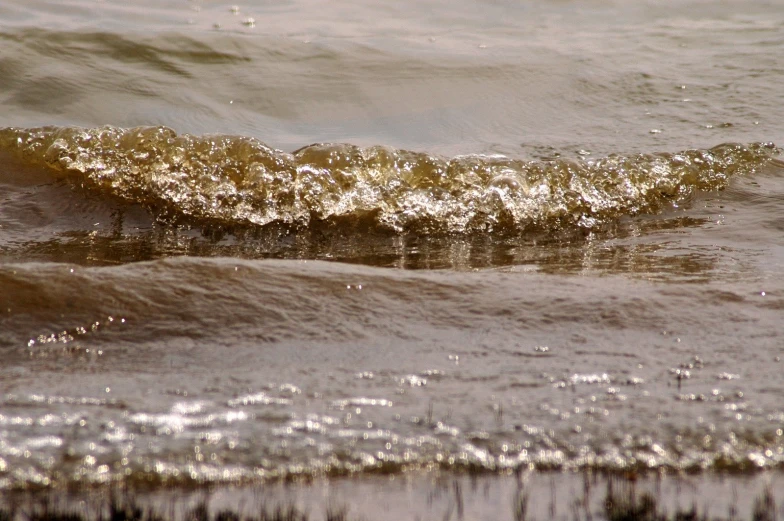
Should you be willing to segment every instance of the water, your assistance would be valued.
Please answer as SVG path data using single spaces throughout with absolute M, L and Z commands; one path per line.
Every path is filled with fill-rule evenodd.
M 404 474 L 414 470 L 464 471 L 619 470 L 779 472 L 784 464 L 784 387 L 782 381 L 784 294 L 784 175 L 782 121 L 784 18 L 775 2 L 461 2 L 457 3 L 307 2 L 116 1 L 10 2 L 0 5 L 0 330 L 0 489 L 118 482 L 187 484 L 253 482 L 275 477 Z

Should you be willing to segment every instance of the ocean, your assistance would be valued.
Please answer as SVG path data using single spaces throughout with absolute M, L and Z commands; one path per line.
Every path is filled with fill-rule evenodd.
M 779 1 L 662 0 L 380 1 L 249 0 L 238 5 L 218 0 L 3 0 L 0 14 L 0 493 L 84 493 L 116 487 L 196 501 L 209 489 L 226 506 L 260 490 L 322 515 L 309 497 L 338 495 L 350 511 L 372 519 L 521 519 L 521 489 L 546 490 L 529 497 L 536 518 L 577 519 L 568 505 L 602 475 L 650 485 L 668 506 L 678 503 L 681 479 L 695 483 L 689 500 L 700 506 L 718 496 L 751 512 L 753 497 L 765 490 L 784 517 L 784 165 L 780 146 L 784 141 L 784 9 Z

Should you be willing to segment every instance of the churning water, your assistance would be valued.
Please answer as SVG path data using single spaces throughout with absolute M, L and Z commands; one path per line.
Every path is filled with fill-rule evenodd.
M 373 2 L 253 1 L 237 6 L 218 1 L 5 1 L 0 8 L 0 415 L 0 488 L 88 483 L 222 483 L 304 475 L 399 473 L 415 469 L 494 471 L 511 469 L 747 471 L 784 468 L 784 164 L 778 144 L 784 143 L 784 12 L 776 2 L 663 1 Z

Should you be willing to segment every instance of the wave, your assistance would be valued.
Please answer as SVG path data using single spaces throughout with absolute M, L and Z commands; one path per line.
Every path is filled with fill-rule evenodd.
M 530 469 L 621 471 L 744 471 L 784 468 L 781 401 L 776 363 L 759 364 L 781 353 L 776 341 L 784 299 L 773 290 L 763 299 L 750 299 L 745 284 L 663 286 L 619 277 L 552 278 L 538 273 L 411 272 L 321 262 L 259 261 L 181 257 L 98 269 L 58 263 L 0 265 L 0 348 L 4 357 L 0 375 L 9 390 L 0 399 L 0 489 L 34 485 L 103 482 L 188 484 L 359 473 L 398 473 L 418 468 L 484 472 Z M 771 339 L 755 344 L 752 355 L 724 356 L 737 350 L 738 334 Z M 703 326 L 677 344 L 661 330 L 691 332 L 695 323 Z
M 497 155 L 468 155 L 446 158 L 383 146 L 360 147 L 348 144 L 315 144 L 287 153 L 271 148 L 255 138 L 223 135 L 199 136 L 180 134 L 167 127 L 142 127 L 127 129 L 108 126 L 99 128 L 47 127 L 30 129 L 8 128 L 0 130 L 0 150 L 10 152 L 27 165 L 40 166 L 93 188 L 154 209 L 160 215 L 170 215 L 221 224 L 262 226 L 274 223 L 301 226 L 324 220 L 368 221 L 383 229 L 429 233 L 513 232 L 535 229 L 591 228 L 618 217 L 654 212 L 690 197 L 695 191 L 723 189 L 731 177 L 753 173 L 781 152 L 772 143 L 724 144 L 710 149 L 626 156 L 616 155 L 585 161 L 560 159 L 528 161 Z

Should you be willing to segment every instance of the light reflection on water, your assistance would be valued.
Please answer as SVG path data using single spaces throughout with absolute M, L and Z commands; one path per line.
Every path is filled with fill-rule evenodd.
M 780 466 L 784 457 L 778 399 L 766 390 L 776 385 L 778 310 L 756 307 L 758 315 L 747 330 L 761 337 L 751 358 L 733 353 L 740 323 L 734 319 L 750 305 L 738 294 L 745 282 L 723 283 L 723 299 L 716 302 L 714 284 L 663 285 L 615 276 L 580 278 L 524 272 L 404 272 L 336 264 L 184 258 L 169 261 L 114 268 L 79 268 L 81 290 L 91 295 L 97 282 L 107 303 L 122 297 L 128 319 L 122 328 L 110 327 L 73 341 L 105 353 L 95 360 L 72 350 L 30 357 L 39 347 L 16 348 L 9 364 L 27 369 L 14 378 L 15 393 L 5 395 L 2 409 L 18 412 L 2 416 L 5 469 L 13 479 L 33 483 L 78 474 L 88 481 L 109 479 L 224 480 L 221 476 L 244 480 L 316 473 L 391 472 L 432 466 L 490 471 L 508 468 L 569 469 L 743 469 Z M 70 271 L 57 264 L 33 266 L 10 265 L 30 285 L 69 292 Z M 205 269 L 213 278 L 243 272 L 242 279 L 223 279 L 207 301 L 182 296 L 181 289 L 197 283 Z M 47 309 L 24 309 L 24 295 L 16 296 L 18 332 L 46 319 Z M 198 321 L 223 325 L 201 331 L 197 344 L 178 340 Z M 306 291 L 329 313 L 314 314 L 293 296 Z M 271 303 L 283 337 L 267 341 Z M 696 320 L 712 324 L 712 331 L 694 332 L 689 325 Z M 346 290 L 346 279 L 362 279 L 363 292 Z M 72 394 L 40 394 L 44 388 L 70 389 Z M 59 315 L 61 297 L 52 294 L 50 309 Z M 316 284 L 344 288 L 338 293 L 318 291 Z M 676 304 L 684 300 L 703 303 L 688 310 Z M 71 309 L 70 314 L 91 313 L 91 299 L 83 310 Z M 156 308 L 132 307 L 154 298 Z M 342 340 L 345 331 L 356 331 L 354 340 Z M 151 356 L 128 356 L 128 347 Z M 158 370 L 162 358 L 171 369 Z M 177 300 L 165 305 L 165 293 Z M 78 392 L 86 384 L 93 392 Z
M 72 136 L 46 154 L 10 158 L 6 139 L 0 169 L 0 487 L 98 482 L 231 482 L 306 475 L 380 474 L 435 468 L 493 473 L 508 469 L 693 470 L 781 469 L 784 458 L 781 399 L 782 225 L 782 162 L 727 153 L 717 167 L 670 184 L 681 149 L 704 155 L 721 143 L 784 142 L 779 12 L 765 2 L 745 2 L 743 10 L 723 2 L 592 3 L 580 6 L 561 2 L 459 2 L 446 7 L 423 3 L 270 2 L 237 8 L 223 2 L 53 2 L 10 0 L 0 5 L 2 127 L 62 126 Z M 146 163 L 142 143 L 121 157 L 113 146 L 98 154 L 78 140 L 107 124 L 123 128 L 158 125 L 235 144 L 258 139 L 279 149 L 272 158 L 305 157 L 298 167 L 314 181 L 305 225 L 250 226 L 213 216 L 209 189 L 172 201 L 134 178 Z M 569 190 L 547 201 L 572 224 L 546 218 L 533 228 L 460 229 L 470 209 L 481 219 L 498 217 L 471 196 L 440 222 L 381 228 L 375 218 L 396 205 L 405 218 L 431 202 L 440 209 L 474 189 L 507 202 L 515 192 L 538 193 L 521 165 L 546 171 L 545 180 L 578 192 L 584 204 L 573 216 Z M 433 191 L 376 199 L 376 213 L 331 220 L 318 212 L 329 204 L 339 218 L 348 202 L 329 199 L 332 185 L 348 184 L 342 157 L 369 152 L 400 156 L 404 182 Z M 210 181 L 237 166 L 231 153 L 210 157 L 210 138 L 198 137 L 201 157 L 172 149 L 172 161 L 200 161 Z M 119 191 L 96 190 L 111 167 L 128 173 Z M 73 166 L 68 182 L 41 165 L 67 161 Z M 562 172 L 577 172 L 565 186 L 554 182 Z M 140 173 L 181 175 L 157 166 Z M 608 175 L 626 157 L 624 175 Z M 326 141 L 353 146 L 306 146 Z M 439 168 L 452 160 L 451 178 Z M 664 183 L 645 192 L 654 177 Z

